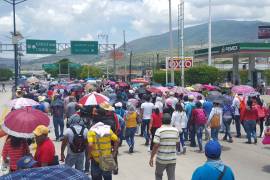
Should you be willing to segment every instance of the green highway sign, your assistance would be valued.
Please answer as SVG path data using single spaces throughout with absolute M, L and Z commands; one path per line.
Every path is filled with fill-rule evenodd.
M 49 69 L 58 69 L 59 68 L 59 64 L 42 64 L 42 67 L 44 70 Z
M 56 41 L 54 40 L 41 40 L 27 39 L 26 42 L 26 53 L 29 54 L 56 54 Z
M 71 54 L 80 55 L 97 55 L 98 53 L 98 41 L 71 41 Z
M 81 64 L 70 63 L 69 66 L 69 68 L 73 68 L 78 69 L 81 67 Z

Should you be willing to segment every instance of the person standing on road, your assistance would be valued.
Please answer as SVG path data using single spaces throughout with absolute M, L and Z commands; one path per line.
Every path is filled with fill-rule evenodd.
M 170 114 L 165 113 L 167 114 L 163 114 L 163 120 L 162 118 L 163 125 L 158 129 L 157 130 L 154 137 L 154 144 L 149 163 L 149 164 L 152 168 L 154 164 L 154 157 L 157 153 L 156 162 L 155 179 L 158 180 L 162 180 L 162 178 L 164 170 L 166 170 L 168 178 L 168 180 L 175 180 L 176 155 L 176 148 L 180 142 L 179 141 L 179 134 L 178 130 L 170 125 L 171 123 L 171 118 Z
M 192 180 L 234 180 L 235 178 L 233 173 L 230 167 L 229 167 L 222 162 L 220 158 L 221 154 L 221 146 L 218 141 L 210 140 L 205 146 L 205 154 L 207 158 L 207 162 L 202 166 L 197 168 L 194 172 L 192 176 Z
M 145 145 L 149 145 L 149 133 L 148 133 L 150 122 L 151 117 L 153 109 L 154 109 L 154 104 L 150 102 L 150 97 L 148 96 L 145 97 L 146 102 L 142 103 L 141 106 L 142 122 L 142 127 L 141 132 L 142 130 L 145 140 L 146 140 Z
M 61 149 L 61 161 L 65 162 L 66 165 L 72 167 L 75 165 L 75 169 L 82 171 L 83 171 L 84 163 L 85 151 L 87 147 L 88 149 L 87 136 L 88 130 L 84 126 L 84 125 L 83 121 L 79 115 L 75 114 L 68 119 L 70 127 L 66 129 L 64 133 L 64 138 L 62 142 Z M 64 155 L 65 149 L 68 144 L 68 147 L 67 156 Z
M 252 103 L 251 99 L 248 99 L 246 108 L 243 111 L 243 122 L 247 135 L 247 139 L 249 140 L 245 143 L 250 144 L 251 144 L 251 137 L 255 138 L 254 139 L 254 143 L 256 144 L 257 143 L 256 126 L 256 121 L 257 121 L 259 116 L 258 115 L 258 111 L 252 104 Z
M 240 113 L 240 97 L 237 95 L 236 94 L 233 100 L 232 105 L 232 106 L 234 109 L 234 117 L 233 117 L 235 122 L 236 130 L 236 138 L 240 138 L 241 136 L 241 128 Z
M 5 85 L 5 83 L 2 83 L 2 90 L 0 91 L 5 92 L 6 92 Z
M 76 98 L 73 96 L 69 96 L 69 101 L 67 105 L 66 106 L 65 110 L 65 114 L 67 118 L 67 122 L 68 122 L 69 118 L 74 114 L 77 112 L 78 103 L 76 102 Z M 67 123 L 67 128 L 69 124 Z
M 155 133 L 157 129 L 161 127 L 162 123 L 162 116 L 163 114 L 159 111 L 159 107 L 157 106 L 155 106 L 154 112 L 152 114 L 150 123 L 149 128 L 149 134 L 151 134 L 151 139 L 150 150 L 152 150 L 153 146 L 153 142 Z
M 211 131 L 211 138 L 214 140 L 218 141 L 218 136 L 219 132 L 222 122 L 222 109 L 220 107 L 220 102 L 216 101 L 214 101 L 214 107 L 213 107 L 209 116 L 207 124 L 208 124 L 209 127 L 210 125 Z
M 125 136 L 126 141 L 129 147 L 129 153 L 133 153 L 135 141 L 134 140 L 135 135 L 137 128 L 137 120 L 139 116 L 134 106 L 130 105 L 129 107 L 128 105 L 128 110 L 124 118 L 126 123 L 125 122 L 126 127 Z
M 111 180 L 112 178 L 112 172 L 103 170 L 101 168 L 99 165 L 101 157 L 104 156 L 111 156 L 111 154 L 114 158 L 117 154 L 118 150 L 118 138 L 116 134 L 111 130 L 110 126 L 106 125 L 102 122 L 98 122 L 98 123 L 91 127 L 90 131 L 89 131 L 87 136 L 88 138 L 89 148 L 89 152 L 91 160 L 91 175 L 93 180 L 102 180 L 102 178 L 105 180 Z M 114 142 L 112 148 L 111 142 Z
M 35 138 L 37 145 L 37 147 L 34 158 L 37 162 L 37 166 L 40 167 L 53 165 L 54 161 L 55 153 L 55 147 L 53 143 L 48 136 L 49 130 L 46 126 L 42 125 L 39 125 L 33 132 L 34 136 L 35 134 Z
M 172 117 L 171 124 L 172 126 L 177 128 L 180 134 L 180 139 L 181 145 L 183 149 L 183 154 L 187 153 L 186 152 L 186 149 L 184 136 L 184 132 L 186 132 L 188 119 L 187 118 L 186 113 L 183 108 L 181 104 L 182 103 L 177 103 L 175 107 L 175 111 L 173 112 Z M 178 153 L 180 153 L 181 152 L 180 145 L 179 143 L 179 146 L 177 148 Z
M 57 95 L 55 100 L 52 103 L 51 108 L 53 119 L 54 130 L 55 132 L 56 141 L 62 140 L 63 139 L 64 125 L 64 104 L 63 100 L 62 100 L 60 95 Z M 59 127 L 60 129 L 60 134 L 59 131 Z
M 199 152 L 203 152 L 203 143 L 202 139 L 203 131 L 207 122 L 206 114 L 202 108 L 202 105 L 200 101 L 196 102 L 196 107 L 192 112 L 191 122 L 191 126 L 195 127 L 195 132 L 197 136 L 197 139 L 199 147 Z
M 225 102 L 225 104 L 223 106 L 223 123 L 225 126 L 225 134 L 223 138 L 224 142 L 225 141 L 229 140 L 227 141 L 231 143 L 233 142 L 231 134 L 230 127 L 232 120 L 232 119 L 234 115 L 233 112 L 234 114 L 234 109 L 232 107 L 230 103 Z M 228 138 L 230 139 L 227 139 Z

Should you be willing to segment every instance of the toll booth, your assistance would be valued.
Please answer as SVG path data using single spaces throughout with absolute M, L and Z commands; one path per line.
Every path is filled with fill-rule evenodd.
M 270 57 L 270 43 L 234 43 L 236 44 L 231 44 L 227 45 L 212 47 L 212 60 L 214 60 L 220 58 L 231 58 L 233 66 L 231 75 L 228 76 L 234 84 L 239 84 L 240 80 L 239 69 L 239 59 L 242 58 L 247 58 L 248 60 L 248 80 L 252 83 L 253 87 L 257 85 L 258 73 L 255 67 L 255 59 L 258 57 Z M 204 61 L 208 59 L 208 49 L 200 49 L 194 51 L 194 61 L 196 62 L 200 61 Z

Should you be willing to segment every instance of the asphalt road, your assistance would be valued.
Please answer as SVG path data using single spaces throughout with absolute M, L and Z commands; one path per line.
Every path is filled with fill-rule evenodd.
M 232 144 L 225 142 L 221 142 L 223 147 L 222 158 L 223 161 L 232 168 L 233 171 L 237 180 L 270 180 L 270 146 L 265 146 L 261 144 L 261 140 L 260 138 L 257 145 L 252 144 L 250 145 L 245 144 L 246 138 L 238 139 L 234 138 L 234 142 Z M 124 141 L 123 145 L 119 151 L 119 173 L 117 176 L 113 176 L 113 179 L 118 180 L 150 180 L 154 179 L 154 174 L 155 168 L 151 168 L 148 164 L 150 156 L 148 149 L 144 144 L 144 140 L 140 137 L 136 137 L 135 151 L 132 155 L 128 153 L 128 147 Z M 190 148 L 188 147 L 186 155 L 179 155 L 177 159 L 176 172 L 176 180 L 186 180 L 191 179 L 192 173 L 196 168 L 204 163 L 206 159 L 204 155 L 200 153 L 196 152 L 197 148 Z M 0 93 L 0 115 L 2 114 L 3 110 L 5 110 L 8 104 L 10 96 L 10 92 L 6 93 Z M 56 147 L 58 155 L 60 155 L 60 142 L 55 142 Z M 4 141 L 4 137 L 0 141 L 0 149 L 2 149 Z M 51 133 L 53 131 L 53 127 L 54 126 L 50 125 Z M 164 175 L 164 179 L 167 179 L 165 173 Z M 53 134 L 52 133 L 49 135 L 53 138 Z

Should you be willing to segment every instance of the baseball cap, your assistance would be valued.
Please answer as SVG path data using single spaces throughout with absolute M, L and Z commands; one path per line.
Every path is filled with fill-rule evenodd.
M 36 127 L 34 131 L 33 130 L 34 135 L 39 136 L 43 135 L 47 135 L 49 132 L 49 131 L 48 127 L 47 127 L 43 125 L 40 125 Z
M 38 162 L 34 160 L 32 156 L 25 156 L 21 158 L 17 161 L 17 165 L 18 169 L 24 169 L 33 167 L 33 166 Z
M 219 159 L 221 154 L 221 146 L 218 141 L 212 140 L 210 140 L 210 142 L 209 140 L 205 146 L 205 154 L 208 158 L 213 159 Z

